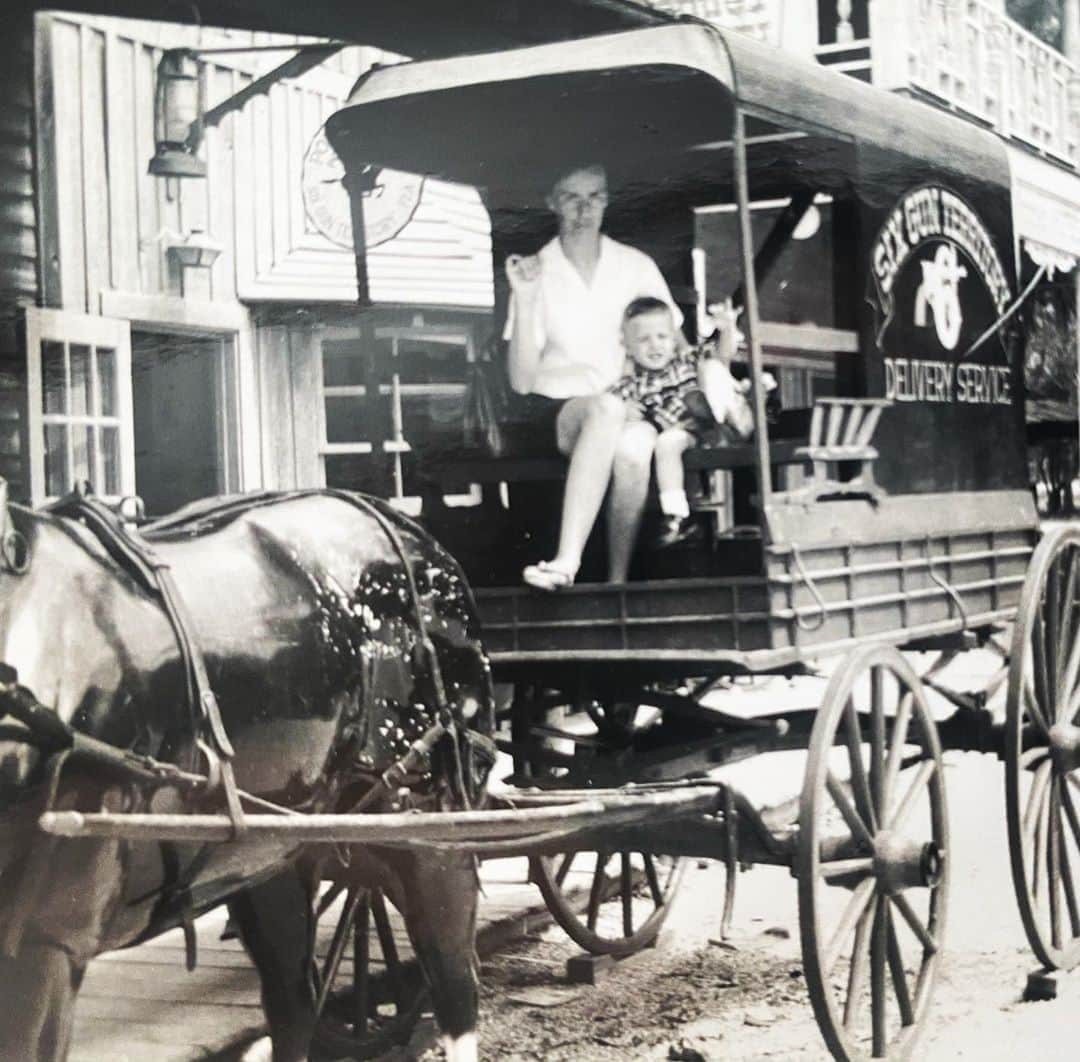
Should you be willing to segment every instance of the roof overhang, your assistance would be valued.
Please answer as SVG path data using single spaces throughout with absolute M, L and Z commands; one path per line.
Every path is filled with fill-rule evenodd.
M 510 0 L 336 0 L 305 0 L 304 4 L 283 0 L 199 0 L 198 4 L 157 0 L 59 0 L 55 2 L 15 0 L 15 6 L 41 10 L 71 9 L 89 13 L 184 23 L 197 19 L 203 25 L 256 30 L 345 40 L 415 57 L 429 57 L 504 49 L 522 45 L 562 40 L 671 21 L 672 16 L 626 0 L 543 0 L 539 3 L 521 3 Z

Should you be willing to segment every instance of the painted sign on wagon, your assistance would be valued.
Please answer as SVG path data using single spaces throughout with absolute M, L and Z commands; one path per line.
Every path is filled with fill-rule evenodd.
M 885 219 L 871 248 L 872 302 L 876 312 L 875 344 L 883 356 L 886 397 L 897 402 L 912 402 L 1010 405 L 1014 398 L 1013 372 L 1002 327 L 1013 304 L 1009 279 L 990 232 L 974 209 L 957 193 L 937 185 L 925 185 L 906 193 Z

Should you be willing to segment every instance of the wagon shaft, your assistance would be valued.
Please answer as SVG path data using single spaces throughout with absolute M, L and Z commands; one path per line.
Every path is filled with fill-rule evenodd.
M 556 832 L 568 835 L 578 830 L 640 823 L 661 824 L 678 817 L 708 814 L 717 811 L 719 797 L 715 787 L 690 787 L 685 790 L 603 797 L 558 807 L 518 810 L 430 813 L 411 812 L 378 814 L 316 814 L 300 816 L 247 815 L 244 819 L 247 834 L 252 840 L 306 843 L 349 843 L 407 847 L 452 844 L 461 849 L 493 840 L 523 840 L 535 835 Z M 104 837 L 142 841 L 230 841 L 233 837 L 232 821 L 225 815 L 191 815 L 84 813 L 74 811 L 45 813 L 38 822 L 46 833 L 68 837 Z

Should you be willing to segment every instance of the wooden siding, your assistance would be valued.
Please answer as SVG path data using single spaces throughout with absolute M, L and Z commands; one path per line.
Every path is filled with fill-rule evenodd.
M 155 71 L 164 47 L 222 44 L 220 32 L 160 24 L 54 12 L 39 22 L 51 77 L 43 108 L 54 192 L 49 196 L 46 225 L 57 266 L 48 279 L 46 295 L 49 305 L 98 314 L 103 292 L 181 297 L 207 301 L 349 302 L 357 298 L 353 254 L 319 235 L 305 213 L 301 184 L 303 156 L 313 137 L 346 96 L 363 55 L 319 67 L 298 79 L 280 82 L 208 132 L 202 151 L 209 167 L 207 180 L 166 180 L 149 176 L 146 169 L 154 148 L 153 111 Z M 415 217 L 400 235 L 371 254 L 372 291 L 376 299 L 472 306 L 492 305 L 490 234 L 487 216 L 474 191 L 429 181 Z M 257 74 L 283 60 L 283 54 L 214 56 L 206 62 L 207 105 L 212 106 L 249 84 Z M 207 232 L 225 249 L 211 269 L 180 269 L 166 252 L 170 233 L 182 236 L 196 228 Z
M 9 11 L 3 21 L 3 39 L 0 43 L 0 93 L 4 102 L 0 109 L 0 475 L 8 481 L 13 498 L 24 499 L 28 496 L 28 470 L 25 421 L 25 360 L 22 335 L 22 307 L 36 303 L 39 291 L 39 259 L 37 239 L 37 204 L 35 184 L 34 97 L 34 43 L 32 14 Z

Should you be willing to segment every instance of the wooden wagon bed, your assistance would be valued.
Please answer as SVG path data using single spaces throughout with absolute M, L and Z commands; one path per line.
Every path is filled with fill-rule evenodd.
M 799 505 L 775 494 L 766 512 L 766 537 L 753 543 L 762 560 L 759 573 L 722 578 L 659 579 L 641 583 L 578 585 L 558 594 L 542 594 L 522 587 L 477 590 L 486 646 L 496 669 L 631 662 L 661 670 L 694 664 L 707 671 L 783 669 L 813 656 L 835 653 L 870 640 L 899 645 L 1008 620 L 1014 614 L 1037 535 L 1032 498 L 1025 492 L 885 496 L 876 502 L 860 497 Z

